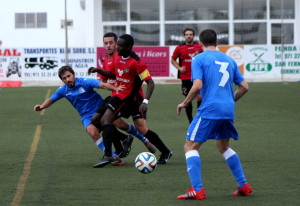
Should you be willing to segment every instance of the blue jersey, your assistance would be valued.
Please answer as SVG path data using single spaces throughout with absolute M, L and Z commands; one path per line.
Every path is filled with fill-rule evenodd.
M 233 83 L 237 85 L 243 81 L 244 79 L 239 70 L 235 61 L 225 54 L 221 52 L 217 51 L 212 51 L 208 50 L 194 57 L 192 61 L 192 80 L 199 79 L 203 81 L 203 86 L 200 92 L 202 96 L 202 101 L 201 105 L 198 109 L 201 114 L 201 117 L 205 119 L 234 119 L 234 107 L 235 103 L 234 98 Z
M 93 89 L 95 88 L 99 88 L 100 81 L 95 79 L 89 78 L 82 78 L 78 77 L 80 78 L 75 78 L 75 86 L 71 88 L 66 85 L 64 85 L 57 89 L 55 93 L 49 98 L 54 102 L 64 97 L 70 101 L 70 102 L 73 106 L 78 112 L 81 117 L 85 115 L 93 115 L 99 106 L 103 101 L 103 98 Z

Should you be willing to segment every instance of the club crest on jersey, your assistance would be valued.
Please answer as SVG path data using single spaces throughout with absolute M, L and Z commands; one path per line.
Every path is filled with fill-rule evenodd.
M 117 71 L 120 77 L 121 75 L 122 77 L 122 75 L 124 71 L 119 69 Z
M 80 93 L 84 93 L 85 91 L 86 90 L 82 87 L 80 87 L 79 90 Z
M 124 72 L 128 73 L 129 72 L 129 68 L 125 68 L 124 71 Z

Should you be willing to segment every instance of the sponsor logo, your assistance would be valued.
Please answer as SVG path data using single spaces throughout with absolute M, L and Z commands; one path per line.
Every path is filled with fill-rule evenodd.
M 256 47 L 252 49 L 251 48 L 250 53 L 251 51 L 254 58 L 254 60 L 253 61 L 247 64 L 246 65 L 246 70 L 250 72 L 260 73 L 264 73 L 268 72 L 272 70 L 272 64 L 266 61 L 264 56 L 268 51 L 268 49 L 264 47 Z

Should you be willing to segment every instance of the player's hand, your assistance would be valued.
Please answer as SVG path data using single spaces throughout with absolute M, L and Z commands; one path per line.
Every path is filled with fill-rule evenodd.
M 181 66 L 179 70 L 181 73 L 185 73 L 186 71 L 186 67 L 184 66 L 182 68 Z
M 34 107 L 34 111 L 41 111 L 43 109 L 42 105 L 37 105 Z
M 147 110 L 147 104 L 143 103 L 139 106 L 139 112 L 143 114 L 146 114 Z
M 180 115 L 181 111 L 181 109 L 186 107 L 186 104 L 182 103 L 178 105 L 177 108 L 177 115 Z
M 88 70 L 88 71 L 89 76 L 92 72 L 93 73 L 97 72 L 97 68 L 93 67 L 90 67 Z
M 119 93 L 119 91 L 121 91 L 125 89 L 125 85 L 120 84 L 117 88 L 116 92 Z

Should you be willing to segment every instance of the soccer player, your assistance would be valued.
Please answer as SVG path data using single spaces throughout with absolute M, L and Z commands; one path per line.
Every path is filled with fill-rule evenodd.
M 184 35 L 185 42 L 176 47 L 171 58 L 171 62 L 174 67 L 178 70 L 178 78 L 181 79 L 182 84 L 181 85 L 182 93 L 185 97 L 188 94 L 193 84 L 191 80 L 191 62 L 193 57 L 202 52 L 202 50 L 199 44 L 195 42 L 194 41 L 195 32 L 194 30 L 190 28 L 186 28 L 183 32 L 183 37 Z M 187 117 L 188 117 L 189 122 L 190 124 L 193 118 L 193 109 L 192 102 L 191 102 L 185 107 Z M 201 98 L 200 93 L 197 97 L 197 107 L 199 107 L 201 103 Z M 179 59 L 178 63 L 177 59 Z
M 97 165 L 98 167 L 102 167 L 110 163 L 113 159 L 111 152 L 111 141 L 110 137 L 114 135 L 115 130 L 112 126 L 113 121 L 120 116 L 127 118 L 132 116 L 135 125 L 139 132 L 143 134 L 151 143 L 155 145 L 157 149 L 161 151 L 162 153 L 158 161 L 159 164 L 164 164 L 171 158 L 172 153 L 165 145 L 156 133 L 148 129 L 146 125 L 146 119 L 147 105 L 154 89 L 154 82 L 146 66 L 132 50 L 134 43 L 133 37 L 127 33 L 118 38 L 117 43 L 117 55 L 114 55 L 113 63 L 109 71 L 92 67 L 87 71 L 90 73 L 96 72 L 109 78 L 116 79 L 116 85 L 124 85 L 125 89 L 119 92 L 113 92 L 110 98 L 106 104 L 106 108 L 100 108 L 97 112 L 101 118 L 100 121 L 103 128 L 103 135 L 105 148 L 105 156 Z M 146 94 L 145 97 L 139 92 L 144 80 L 147 84 Z
M 104 60 L 103 62 L 102 69 L 107 70 L 111 69 L 108 67 L 112 64 L 113 56 L 116 52 L 117 44 L 117 38 L 118 38 L 116 34 L 112 32 L 107 32 L 109 33 L 104 34 L 103 39 L 104 46 L 107 56 Z M 142 141 L 147 148 L 148 148 L 149 152 L 154 153 L 156 152 L 156 148 L 153 144 L 149 142 L 149 140 L 140 133 L 139 133 L 134 125 L 125 122 L 125 121 L 120 118 L 117 118 L 113 123 L 116 127 L 126 132 L 135 136 L 141 141 Z M 106 82 L 112 85 L 115 85 L 116 81 L 116 79 L 107 78 L 101 74 L 97 73 L 97 76 L 101 81 Z M 111 98 L 109 95 L 107 98 Z
M 180 114 L 182 108 L 186 107 L 188 103 L 192 101 L 201 89 L 202 103 L 197 114 L 190 125 L 187 132 L 184 148 L 187 166 L 187 171 L 191 182 L 192 188 L 188 189 L 186 194 L 181 195 L 176 198 L 183 200 L 206 199 L 206 194 L 202 182 L 201 173 L 202 163 L 198 151 L 201 145 L 208 139 L 212 139 L 216 140 L 216 146 L 224 158 L 238 184 L 237 190 L 232 194 L 235 196 L 244 196 L 252 193 L 252 189 L 246 180 L 238 154 L 229 146 L 229 139 L 232 138 L 238 141 L 238 134 L 234 126 L 234 110 L 235 102 L 241 98 L 248 90 L 248 84 L 241 74 L 237 66 L 236 62 L 226 55 L 216 50 L 217 43 L 217 36 L 214 30 L 208 29 L 201 32 L 199 38 L 204 52 L 193 58 L 192 65 L 192 73 L 193 85 L 189 93 L 183 102 L 177 106 L 177 113 Z M 233 83 L 237 85 L 237 89 L 233 93 Z
M 102 97 L 93 89 L 98 88 L 107 89 L 113 91 L 118 92 L 123 89 L 123 86 L 116 87 L 107 83 L 102 82 L 91 78 L 87 78 L 75 77 L 74 70 L 68 66 L 64 66 L 59 69 L 58 74 L 60 78 L 64 83 L 64 85 L 57 89 L 55 93 L 49 98 L 44 101 L 41 105 L 37 105 L 34 107 L 34 111 L 41 111 L 49 107 L 58 100 L 64 97 L 69 101 L 78 112 L 81 118 L 82 123 L 84 126 L 87 132 L 92 138 L 96 144 L 101 150 L 105 151 L 103 140 L 100 134 L 99 128 L 92 124 L 92 116 L 103 101 Z M 113 153 L 116 158 L 114 162 L 111 163 L 114 165 L 118 165 L 123 164 L 120 158 L 116 157 L 120 154 L 124 152 L 120 140 L 124 140 L 128 138 L 127 135 L 121 134 L 123 133 L 118 133 L 114 140 L 114 145 L 116 149 L 116 153 Z

